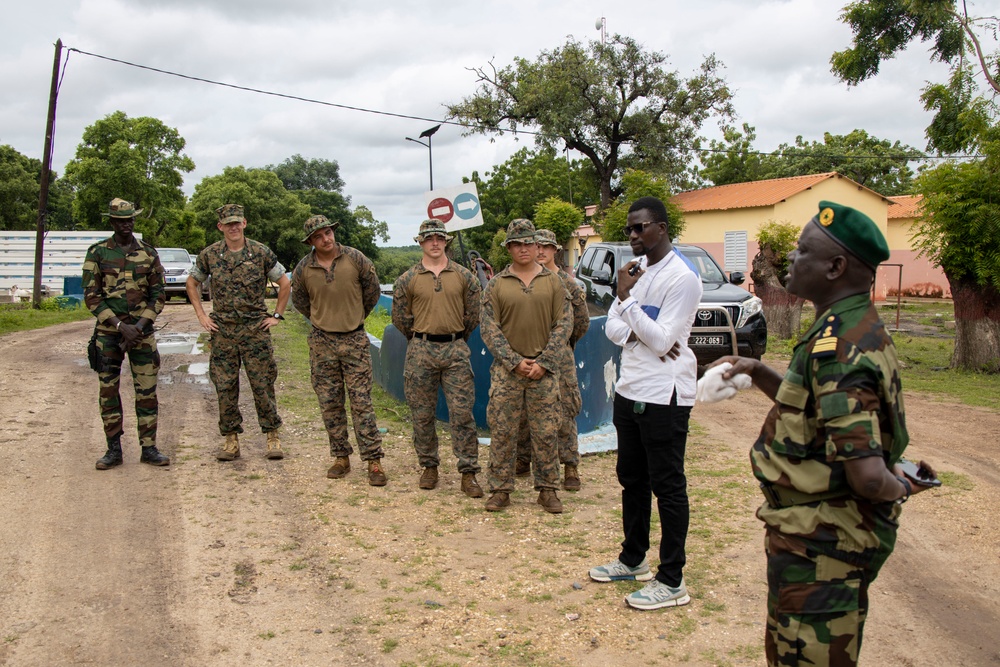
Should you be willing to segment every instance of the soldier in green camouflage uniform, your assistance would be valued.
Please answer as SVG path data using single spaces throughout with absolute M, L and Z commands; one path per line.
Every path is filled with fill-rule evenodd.
M 408 340 L 404 371 L 404 393 L 411 409 L 414 447 L 423 470 L 419 483 L 421 489 L 434 489 L 438 481 L 439 451 L 435 416 L 439 387 L 443 389 L 448 407 L 453 451 L 458 460 L 458 469 L 462 476 L 461 490 L 469 497 L 478 498 L 484 496 L 475 476 L 481 469 L 478 462 L 478 440 L 473 413 L 475 389 L 467 339 L 478 325 L 481 311 L 481 289 L 478 281 L 468 269 L 450 260 L 445 251 L 448 242 L 453 238 L 440 220 L 424 220 L 415 239 L 422 247 L 422 260 L 399 277 L 394 285 L 392 315 L 393 324 Z
M 562 513 L 562 505 L 556 493 L 559 482 L 557 437 L 561 414 L 558 373 L 560 356 L 566 347 L 571 325 L 569 301 L 558 276 L 535 262 L 535 228 L 529 220 L 517 219 L 508 224 L 506 243 L 513 263 L 494 277 L 484 291 L 481 330 L 484 343 L 494 357 L 487 417 L 491 432 L 491 441 L 488 479 L 491 495 L 486 505 L 487 511 L 498 511 L 510 505 L 509 495 L 513 490 L 517 439 L 522 416 L 526 413 L 532 440 L 535 488 L 539 491 L 538 503 L 549 513 Z
M 219 429 L 226 442 L 215 456 L 219 461 L 231 461 L 240 456 L 238 433 L 243 433 L 243 418 L 239 408 L 240 367 L 244 367 L 252 392 L 259 424 L 267 440 L 266 458 L 279 459 L 284 457 L 278 432 L 282 422 L 277 410 L 274 386 L 277 376 L 270 329 L 281 321 L 290 295 L 291 285 L 284 268 L 273 251 L 263 244 L 245 237 L 246 220 L 242 205 L 227 204 L 216 210 L 219 219 L 217 226 L 225 238 L 205 248 L 199 255 L 186 283 L 188 297 L 202 326 L 211 333 L 210 377 L 216 389 L 219 406 Z M 201 306 L 200 286 L 211 276 L 213 311 L 209 317 Z M 278 284 L 276 311 L 269 314 L 265 300 L 269 281 Z
M 119 391 L 121 368 L 125 355 L 129 358 L 135 392 L 135 407 L 142 462 L 160 466 L 169 464 L 169 458 L 161 454 L 155 446 L 158 420 L 157 380 L 160 361 L 152 324 L 165 305 L 164 272 L 155 248 L 135 238 L 133 233 L 135 217 L 139 213 L 130 202 L 117 198 L 111 201 L 109 216 L 114 236 L 89 247 L 84 261 L 82 279 L 85 304 L 98 321 L 95 328 L 96 345 L 100 356 L 99 385 L 99 404 L 107 442 L 107 452 L 96 464 L 97 469 L 109 469 L 122 463 L 121 438 L 123 431 L 123 413 Z
M 589 329 L 590 317 L 585 298 L 585 293 L 574 277 L 559 267 L 555 260 L 557 253 L 563 249 L 550 229 L 538 229 L 535 238 L 538 251 L 537 262 L 559 276 L 571 304 L 573 319 L 568 345 L 564 350 L 559 361 L 560 394 L 562 411 L 558 434 L 560 464 L 564 466 L 563 489 L 576 492 L 582 487 L 578 470 L 580 459 L 576 418 L 582 406 L 582 399 L 577 378 L 574 351 L 576 343 Z M 531 452 L 530 433 L 525 420 L 522 425 L 517 448 L 517 460 L 515 469 L 517 476 L 527 475 L 530 470 Z
M 906 481 L 896 466 L 908 444 L 899 367 L 894 346 L 868 295 L 877 265 L 890 256 L 882 233 L 869 217 L 854 209 L 823 200 L 818 215 L 807 224 L 793 253 L 787 290 L 816 304 L 818 319 L 797 345 L 784 377 L 757 361 L 736 357 L 720 359 L 735 364 L 723 377 L 745 372 L 775 403 L 750 454 L 754 475 L 761 484 L 766 501 L 756 513 L 766 526 L 765 548 L 768 560 L 768 616 L 765 646 L 768 665 L 856 665 L 869 603 L 868 589 L 894 548 L 901 505 L 910 495 L 928 487 Z
M 353 452 L 348 435 L 345 393 L 350 397 L 352 421 L 362 460 L 368 463 L 369 485 L 384 486 L 387 480 L 381 461 L 384 455 L 371 396 L 373 377 L 369 338 L 364 328 L 364 320 L 377 304 L 379 293 L 379 282 L 373 263 L 360 251 L 336 242 L 334 231 L 339 224 L 319 215 L 311 217 L 304 223 L 304 242 L 314 248 L 296 265 L 292 275 L 292 297 L 294 307 L 313 324 L 309 338 L 312 385 L 317 395 L 335 463 L 327 471 L 327 478 L 340 479 L 350 471 L 349 455 Z

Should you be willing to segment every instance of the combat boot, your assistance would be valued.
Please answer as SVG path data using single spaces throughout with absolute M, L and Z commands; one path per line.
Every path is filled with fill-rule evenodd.
M 510 505 L 509 493 L 505 492 L 494 492 L 488 500 L 485 506 L 485 510 L 492 512 L 500 511 Z
M 349 456 L 335 457 L 335 462 L 328 470 L 327 477 L 333 479 L 339 479 L 345 477 L 348 472 L 351 470 Z
M 152 445 L 141 448 L 140 462 L 156 466 L 166 466 L 170 464 L 170 458 L 160 453 L 155 445 Z
M 479 498 L 483 497 L 484 493 L 482 489 L 477 482 L 475 473 L 462 473 L 461 490 L 467 496 L 471 498 Z
M 551 489 L 542 489 L 539 494 L 537 501 L 538 504 L 542 506 L 545 511 L 550 513 L 557 514 L 563 512 L 563 507 L 561 502 L 557 496 L 555 490 Z
M 225 444 L 219 451 L 216 456 L 218 461 L 232 461 L 240 457 L 240 452 L 238 434 L 236 433 L 230 433 L 225 436 Z
M 368 463 L 369 484 L 373 486 L 385 486 L 387 482 L 387 477 L 381 465 L 380 459 L 371 459 Z
M 123 459 L 120 438 L 120 437 L 111 438 L 107 440 L 108 449 L 104 456 L 96 462 L 96 469 L 101 470 L 106 470 L 119 465 L 123 464 Z
M 281 442 L 277 431 L 273 431 L 266 434 L 267 446 L 267 450 L 265 455 L 267 459 L 277 460 L 283 459 L 284 453 L 281 447 Z
M 570 464 L 566 464 L 565 467 L 563 488 L 568 491 L 579 491 L 581 487 L 581 482 L 578 471 L 577 466 Z
M 429 490 L 433 489 L 437 486 L 438 480 L 438 467 L 430 466 L 425 468 L 424 469 L 419 480 L 419 489 Z
M 526 460 L 518 458 L 515 463 L 515 475 L 518 477 L 527 477 L 530 473 L 530 460 Z

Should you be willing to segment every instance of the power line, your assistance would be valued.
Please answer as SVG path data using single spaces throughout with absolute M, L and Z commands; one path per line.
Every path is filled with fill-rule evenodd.
M 132 62 L 67 46 L 68 53 L 76 52 L 83 55 L 140 69 L 197 82 L 258 94 L 335 108 L 389 117 L 443 124 L 479 131 L 519 134 L 541 137 L 554 141 L 563 138 L 559 135 L 552 135 L 544 132 L 522 129 L 506 130 L 494 126 L 470 124 L 444 119 L 438 119 L 386 111 L 324 101 L 306 97 L 234 84 L 181 73 Z M 796 153 L 789 154 L 763 151 L 736 151 L 725 148 L 715 148 L 687 147 L 670 145 L 652 146 L 645 144 L 643 148 L 647 153 L 650 149 L 675 150 L 680 152 L 713 153 L 738 153 L 748 156 L 794 157 L 800 155 Z M 819 157 L 835 160 L 860 159 L 926 160 L 947 159 L 969 159 L 983 157 L 979 155 L 900 157 L 880 155 L 856 155 L 824 155 Z M 608 142 L 622 145 L 636 145 L 631 140 L 616 142 Z M 63 69 L 64 77 L 69 55 Z

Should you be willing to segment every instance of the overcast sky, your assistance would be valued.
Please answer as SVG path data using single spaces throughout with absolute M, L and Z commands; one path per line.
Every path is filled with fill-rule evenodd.
M 445 106 L 475 92 L 475 76 L 467 69 L 493 61 L 502 67 L 518 56 L 532 59 L 542 50 L 561 46 L 570 35 L 582 41 L 601 38 L 594 21 L 605 16 L 609 34 L 618 32 L 669 56 L 669 65 L 689 77 L 706 54 L 715 53 L 725 65 L 724 75 L 734 92 L 738 120 L 757 127 L 757 148 L 769 151 L 801 134 L 807 140 L 821 140 L 825 131 L 843 135 L 856 128 L 923 149 L 929 119 L 918 99 L 925 81 L 942 81 L 945 69 L 930 62 L 922 44 L 885 66 L 880 76 L 852 90 L 829 74 L 829 55 L 849 45 L 850 31 L 837 19 L 843 2 L 832 0 L 602 2 L 582 0 L 452 2 L 300 0 L 37 0 L 5 4 L 0 37 L 0 143 L 41 159 L 55 40 L 61 38 L 65 46 L 184 74 L 333 103 L 431 119 L 443 119 Z M 70 53 L 59 98 L 53 167 L 61 176 L 87 125 L 119 109 L 131 117 L 152 116 L 179 130 L 197 167 L 183 184 L 188 196 L 200 180 L 233 165 L 260 167 L 294 155 L 338 161 L 352 205 L 364 204 L 390 225 L 391 245 L 409 244 L 424 214 L 428 174 L 427 149 L 406 140 L 434 124 L 318 105 L 221 88 Z M 459 128 L 445 125 L 433 138 L 434 180 L 437 187 L 456 185 L 474 170 L 484 173 L 530 141 L 463 137 Z M 969 7 L 978 15 L 1000 13 L 1000 0 L 980 0 Z

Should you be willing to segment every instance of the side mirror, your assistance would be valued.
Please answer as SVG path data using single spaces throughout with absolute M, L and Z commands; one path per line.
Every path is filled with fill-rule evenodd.
M 596 270 L 592 272 L 591 277 L 592 282 L 599 285 L 607 286 L 611 286 L 611 275 L 609 271 L 603 270 Z
M 745 273 L 736 271 L 738 272 L 731 272 L 729 283 L 736 285 L 740 285 L 745 282 Z

